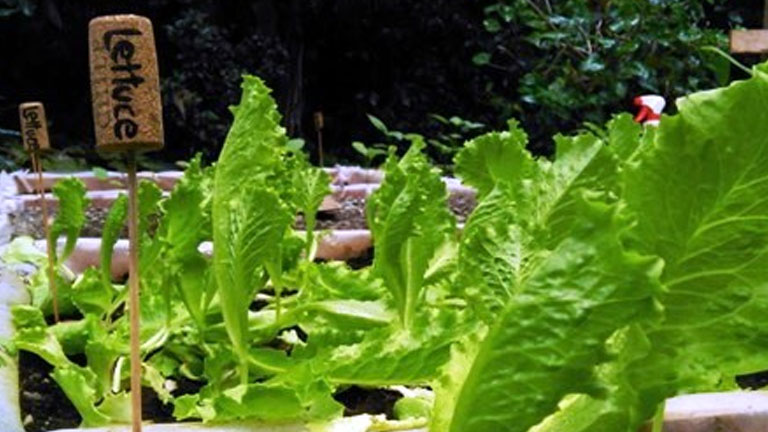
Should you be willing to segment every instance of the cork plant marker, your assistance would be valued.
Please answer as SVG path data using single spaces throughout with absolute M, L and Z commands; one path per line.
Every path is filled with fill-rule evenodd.
M 50 148 L 45 112 L 43 104 L 39 102 L 29 102 L 19 105 L 19 112 L 23 144 L 25 149 L 29 153 L 33 169 L 37 175 L 36 187 L 41 203 L 43 232 L 46 238 L 48 261 L 48 271 L 49 288 L 52 298 L 52 305 L 55 323 L 59 321 L 59 312 L 58 295 L 55 277 L 56 273 L 54 257 L 54 250 L 56 246 L 50 235 L 48 203 L 45 198 L 43 183 L 41 152 Z
M 89 25 L 89 44 L 91 84 L 94 124 L 98 151 L 121 152 L 126 155 L 129 196 L 129 299 L 132 426 L 133 432 L 141 432 L 141 383 L 139 275 L 139 258 L 138 207 L 136 171 L 136 156 L 139 152 L 162 149 L 163 143 L 162 109 L 154 38 L 151 20 L 135 15 L 116 15 L 94 18 Z

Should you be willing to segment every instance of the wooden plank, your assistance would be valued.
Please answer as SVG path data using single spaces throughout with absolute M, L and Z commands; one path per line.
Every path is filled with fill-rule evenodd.
M 768 29 L 764 30 L 732 30 L 730 34 L 730 52 L 736 54 L 763 54 L 768 53 Z

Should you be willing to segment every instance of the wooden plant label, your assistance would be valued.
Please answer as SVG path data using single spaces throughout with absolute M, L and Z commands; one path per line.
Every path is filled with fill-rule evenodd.
M 39 102 L 30 102 L 19 105 L 19 110 L 22 139 L 25 150 L 29 152 L 36 152 L 50 148 L 45 112 L 43 104 Z
M 734 54 L 763 54 L 768 53 L 768 29 L 761 30 L 732 30 L 730 34 L 730 52 Z
M 151 21 L 144 17 L 133 15 L 116 15 L 94 18 L 89 25 L 90 70 L 95 132 L 98 150 L 107 151 L 140 151 L 157 150 L 163 147 L 162 109 L 155 44 Z

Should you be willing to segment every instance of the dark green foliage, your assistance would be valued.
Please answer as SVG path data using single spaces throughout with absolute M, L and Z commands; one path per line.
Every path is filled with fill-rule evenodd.
M 762 2 L 740 0 L 709 2 L 658 0 L 643 10 L 641 22 L 654 22 L 657 26 L 636 25 L 614 32 L 609 24 L 632 22 L 623 11 L 617 19 L 603 13 L 603 1 L 549 1 L 555 9 L 546 20 L 531 10 L 530 3 L 547 9 L 544 0 L 389 0 L 385 1 L 257 0 L 246 2 L 227 0 L 153 0 L 146 2 L 111 0 L 84 3 L 76 0 L 0 0 L 0 86 L 0 129 L 18 130 L 17 103 L 41 99 L 46 105 L 53 146 L 68 151 L 70 159 L 50 158 L 46 167 L 81 169 L 86 163 L 102 165 L 93 151 L 86 44 L 88 20 L 98 15 L 129 12 L 148 16 L 154 21 L 163 92 L 166 150 L 152 158 L 173 162 L 203 152 L 206 160 L 216 159 L 231 119 L 227 108 L 238 101 L 240 74 L 258 73 L 274 91 L 289 137 L 303 137 L 311 157 L 316 160 L 316 135 L 311 115 L 320 110 L 326 119 L 323 132 L 327 162 L 363 161 L 363 157 L 349 145 L 354 141 L 374 143 L 382 137 L 364 114 L 374 114 L 392 129 L 425 135 L 428 155 L 442 166 L 449 164 L 453 147 L 443 148 L 433 142 L 464 141 L 452 138 L 458 128 L 435 119 L 434 113 L 449 119 L 454 116 L 488 125 L 486 130 L 503 129 L 507 118 L 517 117 L 531 136 L 532 147 L 539 153 L 547 151 L 553 133 L 575 129 L 585 121 L 603 122 L 606 113 L 629 110 L 632 95 L 657 89 L 673 99 L 689 90 L 710 87 L 716 79 L 695 47 L 705 43 L 695 25 L 724 32 L 736 22 L 747 27 L 761 27 Z M 620 43 L 604 49 L 593 31 L 602 17 L 601 35 L 637 36 L 639 48 L 626 55 L 619 54 Z M 586 62 L 570 48 L 557 57 L 561 47 L 581 48 L 585 43 L 578 26 L 590 36 L 598 55 Z M 550 21 L 567 37 L 535 46 L 529 39 L 551 32 Z M 612 11 L 620 5 L 648 5 L 648 1 L 610 1 Z M 502 5 L 516 5 L 508 22 L 499 12 Z M 0 160 L 24 164 L 23 157 L 8 157 L 3 150 Z M 407 148 L 407 141 L 400 142 L 401 153 Z
M 473 58 L 473 62 L 482 67 L 500 69 L 517 78 L 517 100 L 506 98 L 496 100 L 496 104 L 509 110 L 510 115 L 519 118 L 527 129 L 533 131 L 533 146 L 539 146 L 540 132 L 575 128 L 584 122 L 604 123 L 611 113 L 630 109 L 632 99 L 639 94 L 659 93 L 671 100 L 693 91 L 720 86 L 728 81 L 730 65 L 727 61 L 701 49 L 706 46 L 715 46 L 727 51 L 727 33 L 712 27 L 711 18 L 724 11 L 723 0 L 641 1 L 636 0 L 596 1 L 501 0 L 485 7 L 484 28 L 494 36 L 488 50 L 479 52 Z M 725 20 L 727 25 L 741 24 L 737 16 L 730 16 Z M 491 93 L 500 93 L 495 85 Z

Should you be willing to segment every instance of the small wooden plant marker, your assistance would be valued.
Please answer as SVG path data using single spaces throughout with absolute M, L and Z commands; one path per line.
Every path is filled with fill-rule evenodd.
M 324 159 L 323 140 L 322 131 L 324 127 L 324 116 L 322 111 L 316 111 L 313 116 L 314 124 L 317 135 L 318 149 L 318 165 L 322 168 L 324 165 Z
M 730 34 L 730 52 L 734 54 L 768 54 L 768 0 L 764 0 L 764 6 L 763 25 L 764 29 L 754 30 L 732 30 Z
M 50 148 L 50 144 L 44 107 L 41 102 L 27 102 L 19 105 L 19 110 L 22 138 L 25 150 L 29 152 L 32 166 L 37 175 L 36 187 L 41 204 L 43 232 L 46 238 L 48 261 L 48 272 L 49 288 L 52 298 L 52 305 L 55 323 L 59 321 L 59 311 L 57 287 L 55 278 L 56 274 L 54 255 L 54 250 L 56 246 L 50 236 L 49 221 L 49 213 L 43 185 L 42 162 L 40 157 L 42 152 Z
M 126 154 L 129 200 L 129 300 L 132 428 L 133 432 L 140 432 L 142 427 L 141 396 L 140 319 L 140 299 L 138 209 L 136 169 L 136 156 L 139 152 L 157 150 L 163 148 L 162 110 L 155 43 L 151 21 L 144 17 L 133 15 L 116 15 L 94 18 L 89 25 L 89 41 L 91 85 L 95 133 L 98 151 L 119 152 Z
M 764 54 L 768 53 L 768 29 L 763 29 L 759 30 L 732 30 L 730 34 L 730 52 L 734 54 Z

